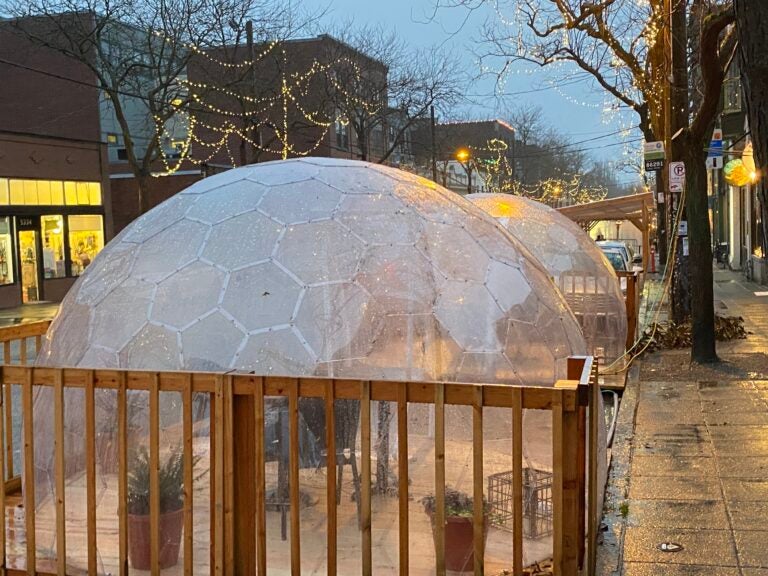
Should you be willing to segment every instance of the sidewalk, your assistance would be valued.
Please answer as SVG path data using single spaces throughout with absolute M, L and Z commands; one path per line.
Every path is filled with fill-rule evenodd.
M 744 340 L 720 344 L 717 351 L 725 362 L 713 367 L 688 368 L 688 351 L 667 351 L 647 356 L 632 373 L 621 406 L 605 518 L 608 527 L 599 555 L 599 575 L 651 576 L 707 575 L 718 576 L 768 576 L 768 355 L 768 297 L 753 294 L 766 289 L 747 282 L 736 273 L 715 270 L 715 303 L 718 314 L 744 316 L 746 329 L 754 333 Z M 673 552 L 658 549 L 666 541 L 682 545 L 682 550 Z
M 59 307 L 59 303 L 41 302 L 42 303 L 26 304 L 19 307 L 0 309 L 0 327 L 8 326 L 23 323 L 53 319 Z

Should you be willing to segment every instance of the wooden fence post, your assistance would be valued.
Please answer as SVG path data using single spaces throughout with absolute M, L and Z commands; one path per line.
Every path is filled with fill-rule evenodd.
M 234 519 L 234 550 L 235 574 L 256 574 L 256 548 L 255 544 L 256 526 L 256 490 L 257 486 L 256 447 L 257 440 L 256 421 L 256 397 L 252 394 L 239 394 L 233 396 L 233 425 L 234 435 L 229 441 L 233 441 L 234 505 L 233 509 Z
M 580 486 L 577 456 L 579 450 L 578 395 L 576 381 L 561 381 L 556 383 L 555 388 L 561 393 L 554 399 L 552 412 L 553 420 L 553 477 L 554 535 L 553 541 L 554 563 L 554 576 L 578 576 L 580 546 L 579 537 L 582 530 L 579 526 L 580 513 L 579 506 L 579 494 Z

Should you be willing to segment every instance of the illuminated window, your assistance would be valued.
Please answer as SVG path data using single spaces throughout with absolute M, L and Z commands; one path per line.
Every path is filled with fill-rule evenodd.
M 60 206 L 64 205 L 64 183 L 60 181 L 51 181 L 51 204 L 53 205 Z
M 38 203 L 37 185 L 36 181 L 32 180 L 23 180 L 24 200 L 23 204 L 30 205 L 37 205 Z
M 80 205 L 85 205 L 90 204 L 89 195 L 89 186 L 87 182 L 77 182 L 77 203 Z
M 107 142 L 110 144 L 117 144 L 118 140 L 118 138 L 117 134 L 109 133 L 107 135 Z
M 64 191 L 65 201 L 67 205 L 77 205 L 77 191 L 76 182 L 64 182 Z
M 10 284 L 14 282 L 12 260 L 12 238 L 10 224 L 10 220 L 7 216 L 0 219 L 0 284 Z
M 101 185 L 97 182 L 86 182 L 8 179 L 0 179 L 0 205 L 6 204 L 17 205 L 73 206 L 92 205 L 101 205 L 102 201 Z
M 9 186 L 10 188 L 10 204 L 24 204 L 24 190 L 23 181 L 17 180 L 10 180 Z
M 51 205 L 51 181 L 37 181 L 37 185 L 38 203 L 41 205 Z
M 41 222 L 43 245 L 43 256 L 44 274 L 45 278 L 59 278 L 65 276 L 65 263 L 64 244 L 63 217 L 58 215 L 51 216 L 41 216 Z
M 92 205 L 101 205 L 102 201 L 101 194 L 101 188 L 99 183 L 95 182 L 88 183 L 90 203 Z
M 102 217 L 97 215 L 68 216 L 69 232 L 69 241 L 72 263 L 72 275 L 79 276 L 101 250 L 104 244 L 103 226 Z

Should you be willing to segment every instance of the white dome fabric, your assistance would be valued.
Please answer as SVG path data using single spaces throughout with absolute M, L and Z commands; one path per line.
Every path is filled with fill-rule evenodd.
M 587 352 L 581 329 L 549 275 L 524 247 L 481 209 L 430 181 L 398 170 L 358 161 L 308 158 L 246 166 L 201 180 L 135 221 L 102 251 L 71 290 L 47 334 L 38 365 L 165 370 L 244 371 L 265 375 L 320 376 L 354 379 L 449 381 L 552 386 L 556 379 L 566 377 L 566 358 Z M 433 490 L 433 419 L 427 405 L 409 405 L 410 490 L 414 503 Z M 472 409 L 450 406 L 446 420 L 448 483 L 454 488 L 471 492 Z M 324 411 L 321 399 L 300 400 L 302 489 L 317 495 L 324 477 L 317 472 L 324 443 Z M 484 429 L 485 475 L 503 474 L 510 469 L 511 411 L 487 408 Z M 527 410 L 524 419 L 525 466 L 533 470 L 551 470 L 551 413 Z M 51 418 L 35 418 L 38 507 L 52 513 L 52 445 Z M 397 429 L 388 406 L 381 402 L 374 410 L 377 462 L 396 467 Z M 302 509 L 302 550 L 315 550 L 305 572 L 324 574 L 322 538 L 315 527 L 324 523 L 324 506 Z M 434 571 L 429 520 L 415 504 L 410 517 L 416 575 Z M 360 572 L 355 504 L 345 497 L 340 505 L 340 542 L 345 542 L 343 573 Z M 66 447 L 68 458 L 82 469 L 83 395 L 67 390 L 67 428 L 78 441 Z M 378 527 L 374 519 L 377 546 L 373 556 L 377 569 L 392 571 L 390 550 L 396 549 L 396 521 Z M 178 395 L 161 394 L 162 446 L 172 446 L 180 417 Z M 115 395 L 109 390 L 97 402 L 97 429 L 101 438 L 114 438 Z M 336 414 L 351 421 L 347 436 L 336 440 L 356 458 L 358 402 L 336 403 Z M 136 423 L 135 444 L 147 443 L 147 394 L 135 392 L 128 399 Z M 510 534 L 498 529 L 489 535 L 488 557 L 508 566 Z M 524 556 L 530 562 L 551 556 L 551 537 L 526 540 Z M 98 456 L 106 495 L 115 490 L 114 454 L 108 451 Z M 35 416 L 52 413 L 53 396 L 48 388 L 35 397 Z M 286 402 L 267 398 L 267 420 L 279 422 Z M 209 438 L 203 434 L 196 449 L 203 472 L 209 465 Z M 278 472 L 268 467 L 267 490 L 286 490 Z M 204 431 L 209 412 L 208 398 L 202 398 L 196 420 Z M 376 514 L 397 514 L 397 499 L 382 500 Z M 266 444 L 284 447 L 276 423 Z M 99 521 L 110 522 L 115 510 L 105 504 L 98 513 Z M 196 501 L 207 502 L 207 477 L 203 477 Z M 116 551 L 99 543 L 108 568 Z M 280 459 L 283 470 L 286 451 L 276 450 L 267 459 Z M 271 532 L 269 545 L 280 549 L 281 539 Z M 271 570 L 288 569 L 272 559 Z M 205 550 L 206 542 L 195 540 L 196 549 Z M 345 476 L 344 491 L 354 492 Z
M 222 371 L 234 370 L 283 375 L 328 375 L 333 377 L 498 382 L 550 385 L 556 377 L 563 377 L 566 357 L 586 352 L 578 325 L 550 280 L 524 249 L 468 202 L 427 180 L 398 170 L 356 161 L 310 158 L 260 164 L 235 169 L 196 183 L 135 221 L 107 246 L 70 291 L 45 340 L 39 363 L 45 365 Z
M 557 211 L 541 203 L 522 197 L 505 194 L 471 194 L 466 198 L 495 218 L 523 245 L 539 260 L 553 278 L 581 326 L 590 354 L 606 358 L 609 362 L 622 356 L 625 350 L 627 331 L 626 309 L 619 282 L 613 269 L 600 249 L 578 225 Z

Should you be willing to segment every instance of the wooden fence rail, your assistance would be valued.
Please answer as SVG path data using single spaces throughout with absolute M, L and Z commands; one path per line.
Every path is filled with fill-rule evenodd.
M 87 573 L 97 574 L 95 395 L 103 390 L 115 390 L 117 439 L 119 573 L 128 574 L 128 449 L 127 395 L 138 390 L 148 395 L 151 574 L 160 574 L 160 471 L 162 450 L 160 396 L 168 391 L 180 394 L 184 475 L 184 535 L 182 542 L 184 575 L 193 573 L 193 395 L 207 394 L 210 402 L 210 570 L 213 575 L 268 574 L 265 425 L 265 397 L 287 398 L 289 450 L 288 475 L 291 574 L 301 573 L 300 493 L 299 488 L 300 399 L 315 398 L 324 402 L 326 454 L 335 454 L 334 410 L 337 399 L 359 401 L 361 461 L 359 516 L 362 574 L 372 574 L 372 566 L 371 405 L 375 400 L 395 403 L 398 453 L 398 558 L 400 574 L 409 574 L 408 404 L 432 404 L 434 411 L 434 469 L 436 573 L 445 575 L 446 407 L 465 406 L 472 408 L 472 450 L 474 573 L 484 574 L 483 439 L 483 415 L 485 407 L 511 410 L 513 471 L 514 523 L 510 539 L 514 575 L 523 574 L 523 489 L 522 414 L 525 409 L 550 410 L 553 424 L 553 551 L 555 575 L 574 576 L 592 559 L 595 522 L 596 456 L 594 446 L 597 422 L 595 368 L 591 358 L 571 358 L 568 362 L 568 378 L 550 387 L 532 387 L 422 382 L 365 381 L 228 374 L 76 369 L 2 365 L 0 380 L 5 392 L 18 385 L 22 400 L 26 566 L 9 566 L 7 557 L 8 533 L 0 530 L 0 566 L 7 573 L 45 573 L 40 566 L 36 539 L 35 470 L 34 397 L 42 388 L 53 391 L 55 537 L 56 558 L 67 558 L 67 492 L 65 488 L 64 401 L 66 390 L 82 390 L 85 400 L 84 428 L 87 552 Z M 326 573 L 336 575 L 338 567 L 336 459 L 326 457 Z M 0 490 L 0 526 L 6 526 L 5 491 Z M 9 461 L 8 450 L 0 450 L 0 470 Z M 64 575 L 66 562 L 54 562 L 54 571 Z M 6 423 L 11 403 L 5 401 Z M 587 411 L 592 415 L 588 431 Z

